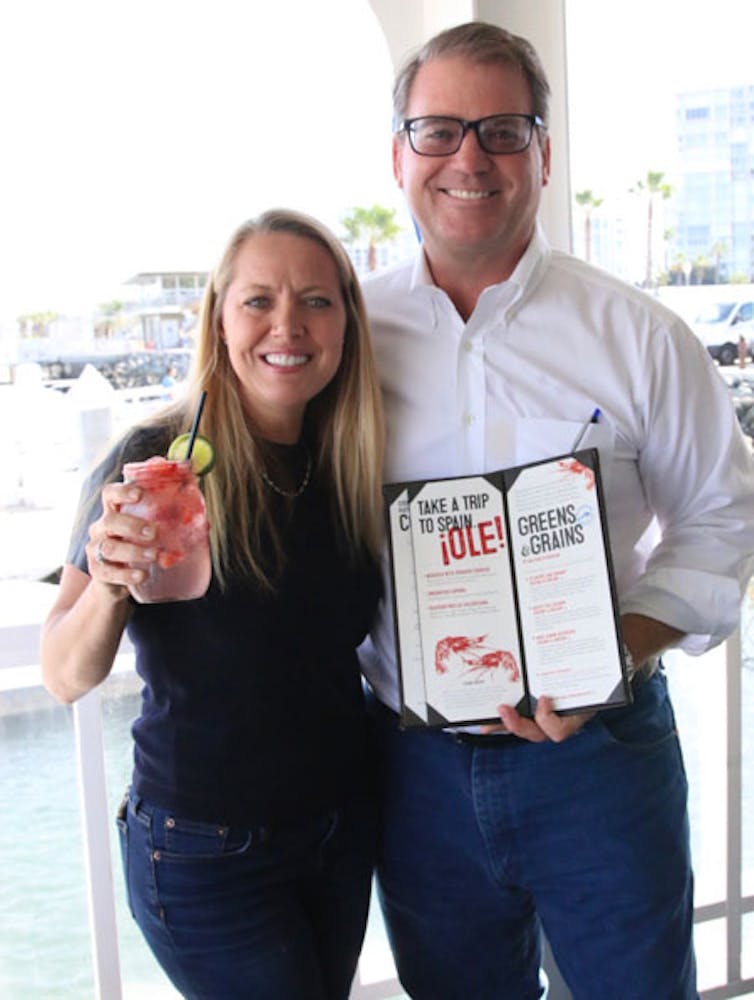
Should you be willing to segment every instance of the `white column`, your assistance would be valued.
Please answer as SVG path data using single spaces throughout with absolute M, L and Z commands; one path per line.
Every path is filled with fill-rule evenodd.
M 552 245 L 559 249 L 571 251 L 571 197 L 568 128 L 565 0 L 477 0 L 474 4 L 474 18 L 496 24 L 516 34 L 524 36 L 533 44 L 541 59 L 551 87 L 550 114 L 550 134 L 552 150 L 551 174 L 548 186 L 544 191 L 540 213 L 540 220 Z
M 474 0 L 369 0 L 386 38 L 394 69 L 398 69 L 413 50 L 419 48 L 427 39 L 445 28 L 474 19 Z

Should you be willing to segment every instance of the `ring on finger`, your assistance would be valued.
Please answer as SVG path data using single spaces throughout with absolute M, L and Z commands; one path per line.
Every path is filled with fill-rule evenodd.
M 97 546 L 95 552 L 95 559 L 97 563 L 101 565 L 105 564 L 107 560 L 105 558 L 102 549 L 102 541 Z

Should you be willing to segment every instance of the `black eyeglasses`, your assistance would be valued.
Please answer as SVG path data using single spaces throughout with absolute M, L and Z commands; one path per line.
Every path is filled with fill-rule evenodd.
M 524 151 L 530 144 L 535 126 L 545 128 L 544 123 L 538 115 L 505 114 L 484 117 L 473 121 L 447 116 L 424 116 L 404 120 L 396 132 L 407 132 L 411 149 L 421 156 L 445 156 L 457 153 L 467 132 L 473 130 L 482 149 L 491 155 L 507 155 Z

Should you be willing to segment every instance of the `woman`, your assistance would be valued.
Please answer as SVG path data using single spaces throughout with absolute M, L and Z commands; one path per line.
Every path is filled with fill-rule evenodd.
M 322 225 L 302 215 L 275 210 L 241 226 L 231 239 L 205 294 L 194 366 L 186 397 L 128 434 L 93 475 L 42 642 L 43 676 L 50 693 L 71 703 L 108 676 L 124 627 L 129 632 L 144 685 L 140 715 L 134 726 L 135 760 L 132 786 L 118 817 L 130 907 L 157 959 L 186 998 L 346 999 L 364 935 L 374 854 L 368 732 L 355 649 L 366 633 L 379 596 L 380 494 L 383 435 L 380 401 L 362 301 L 355 273 L 342 247 Z M 124 463 L 166 454 L 172 439 L 189 428 L 203 388 L 207 391 L 200 431 L 213 445 L 217 462 L 203 481 L 210 528 L 213 574 L 208 593 L 195 601 L 137 605 L 127 587 L 142 580 L 144 560 L 160 560 L 160 530 L 120 510 L 139 490 L 119 481 Z

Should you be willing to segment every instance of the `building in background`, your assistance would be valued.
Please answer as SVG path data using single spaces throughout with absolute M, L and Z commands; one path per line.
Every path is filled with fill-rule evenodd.
M 678 146 L 678 175 L 673 204 L 675 250 L 692 265 L 696 264 L 706 269 L 706 279 L 714 281 L 741 280 L 751 281 L 754 276 L 754 84 L 746 86 L 685 92 L 678 95 L 675 124 Z
M 136 292 L 124 306 L 124 312 L 137 323 L 142 342 L 147 349 L 166 349 L 189 346 L 199 307 L 208 277 L 208 271 L 164 271 L 160 272 L 140 272 L 126 282 L 124 288 Z
M 688 91 L 676 94 L 674 124 L 676 155 L 674 163 L 653 164 L 669 187 L 666 195 L 655 192 L 652 208 L 652 287 L 665 284 L 688 285 L 754 281 L 754 84 L 742 86 Z M 647 285 L 647 212 L 649 193 L 646 189 L 602 199 L 597 207 L 573 206 L 573 252 L 630 282 Z M 585 229 L 588 211 L 589 254 Z

